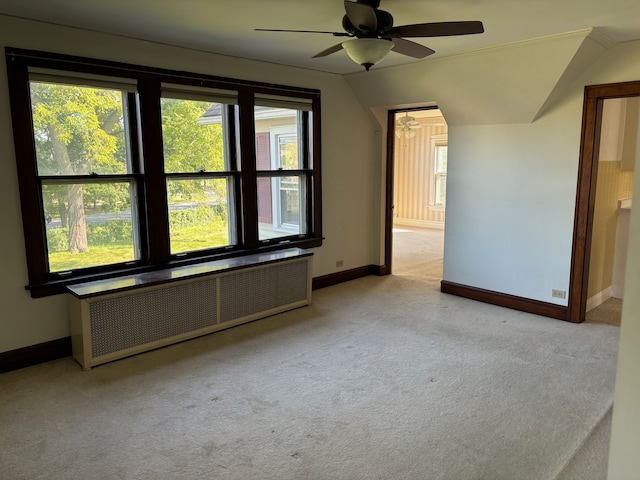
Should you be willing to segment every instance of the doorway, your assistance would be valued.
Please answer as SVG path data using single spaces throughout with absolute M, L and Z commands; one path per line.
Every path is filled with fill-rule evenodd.
M 608 98 L 603 101 L 602 123 L 600 136 L 591 247 L 589 259 L 589 275 L 587 293 L 586 320 L 619 325 L 621 317 L 625 268 L 633 185 L 633 174 L 638 150 L 637 146 L 640 97 L 628 97 L 624 98 Z
M 594 226 L 596 206 L 596 190 L 601 153 L 611 147 L 602 143 L 612 142 L 605 129 L 603 134 L 603 118 L 605 114 L 605 101 L 612 99 L 630 99 L 640 96 L 640 82 L 629 82 L 617 84 L 586 86 L 585 91 L 581 147 L 578 171 L 578 180 L 569 291 L 568 320 L 577 323 L 584 321 L 586 317 L 592 252 L 598 248 L 594 243 Z M 624 146 L 624 138 L 616 140 L 616 161 L 622 162 Z M 638 124 L 634 135 L 629 135 L 629 139 L 633 138 L 635 151 L 633 160 L 640 152 Z M 626 192 L 615 191 L 616 196 L 631 196 L 628 187 Z M 609 172 L 610 165 L 605 165 L 601 173 Z M 626 263 L 623 259 L 622 266 Z
M 446 207 L 446 184 L 448 141 L 448 127 L 441 111 L 435 106 L 389 111 L 387 165 L 387 201 L 385 243 L 385 263 L 388 273 L 393 273 L 403 275 L 417 274 L 421 276 L 428 275 L 439 281 L 442 277 L 442 266 L 445 211 Z

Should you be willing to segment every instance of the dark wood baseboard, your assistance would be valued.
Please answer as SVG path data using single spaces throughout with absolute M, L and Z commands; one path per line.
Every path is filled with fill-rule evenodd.
M 370 274 L 380 276 L 389 275 L 390 271 L 387 265 L 369 265 Z
M 371 265 L 360 267 L 354 269 L 346 270 L 318 277 L 312 278 L 312 289 L 315 290 L 327 287 L 360 278 L 371 275 L 382 275 L 381 270 L 382 266 Z
M 568 321 L 568 307 L 561 306 L 545 302 L 478 288 L 455 283 L 443 280 L 441 283 L 441 290 L 442 292 L 483 302 L 516 310 L 562 320 Z
M 0 373 L 2 373 L 27 367 L 57 359 L 71 356 L 72 352 L 71 341 L 70 337 L 63 338 L 6 352 L 0 353 Z
M 548 303 L 463 285 L 442 280 L 441 285 L 441 291 L 447 293 L 508 308 L 567 321 L 568 308 Z M 62 358 L 71 356 L 71 337 L 63 338 L 6 352 L 0 353 L 0 373 L 11 371 Z M 312 288 L 316 290 L 370 275 L 387 275 L 387 270 L 385 266 L 369 265 L 314 278 L 312 282 Z

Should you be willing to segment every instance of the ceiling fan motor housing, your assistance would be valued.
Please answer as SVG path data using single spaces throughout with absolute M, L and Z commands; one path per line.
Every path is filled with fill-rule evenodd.
M 377 21 L 377 26 L 375 31 L 370 31 L 354 25 L 349 18 L 348 15 L 344 15 L 342 19 L 342 27 L 347 33 L 358 38 L 365 37 L 370 37 L 372 38 L 381 37 L 385 35 L 392 29 L 394 20 L 392 15 L 388 12 L 378 9 L 374 10 Z
M 376 9 L 379 8 L 380 4 L 380 0 L 357 0 L 353 3 L 359 3 L 364 4 Z

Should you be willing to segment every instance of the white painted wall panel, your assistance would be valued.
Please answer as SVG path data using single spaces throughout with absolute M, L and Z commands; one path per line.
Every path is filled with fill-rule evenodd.
M 447 221 L 445 229 L 444 280 L 503 293 L 564 305 L 568 300 L 551 297 L 551 289 L 568 290 L 580 127 L 581 104 L 577 99 L 569 105 L 552 113 L 533 124 L 465 127 L 450 126 Z

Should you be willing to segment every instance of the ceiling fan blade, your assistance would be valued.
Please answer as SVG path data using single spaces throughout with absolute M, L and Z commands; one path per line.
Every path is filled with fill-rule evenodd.
M 335 45 L 334 45 L 318 53 L 311 58 L 315 58 L 327 56 L 340 50 L 343 49 L 342 44 L 340 43 Z
M 460 22 L 440 22 L 417 24 L 394 27 L 390 33 L 392 37 L 432 37 L 477 34 L 485 32 L 481 21 L 462 21 Z
M 426 57 L 435 53 L 435 51 L 427 47 L 412 41 L 406 40 L 402 38 L 391 38 L 394 45 L 391 49 L 395 52 L 415 58 L 422 58 Z
M 313 33 L 326 34 L 330 34 L 334 36 L 352 36 L 345 32 L 320 31 L 310 30 L 301 30 L 279 29 L 263 29 L 257 28 L 253 31 L 274 32 L 282 32 L 305 33 Z
M 344 5 L 347 17 L 352 24 L 354 26 L 358 29 L 367 32 L 375 32 L 377 29 L 377 17 L 374 8 L 368 5 L 361 3 L 356 3 L 348 0 L 344 0 Z

